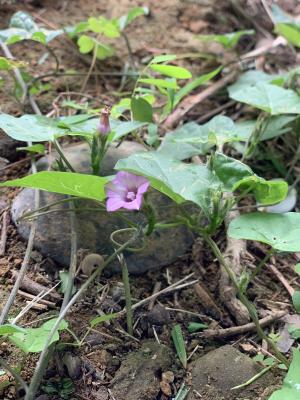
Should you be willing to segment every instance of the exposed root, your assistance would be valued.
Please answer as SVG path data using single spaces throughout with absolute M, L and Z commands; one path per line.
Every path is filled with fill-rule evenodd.
M 250 319 L 248 312 L 246 308 L 240 301 L 236 296 L 236 290 L 233 285 L 228 275 L 223 267 L 221 267 L 221 273 L 219 283 L 219 293 L 221 300 L 226 306 L 239 325 L 246 324 Z M 227 245 L 224 256 L 226 262 L 231 268 L 233 270 L 237 277 L 240 277 L 243 269 L 241 262 L 241 258 L 246 252 L 246 242 L 242 240 L 233 239 L 227 236 Z M 237 217 L 239 213 L 238 211 L 230 211 L 226 219 L 226 226 L 228 226 L 231 220 Z

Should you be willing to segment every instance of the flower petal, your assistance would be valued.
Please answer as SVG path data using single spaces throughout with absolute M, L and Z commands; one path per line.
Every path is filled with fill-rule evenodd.
M 108 198 L 106 202 L 106 208 L 108 212 L 112 212 L 117 210 L 123 207 L 124 203 L 120 198 Z
M 148 189 L 150 185 L 150 182 L 146 180 L 146 182 L 145 182 L 140 185 L 139 185 L 137 193 L 137 195 L 140 194 L 145 194 L 143 193 L 147 192 Z

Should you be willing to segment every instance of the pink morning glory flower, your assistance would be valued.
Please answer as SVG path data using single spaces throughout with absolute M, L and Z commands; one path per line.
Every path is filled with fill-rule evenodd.
M 100 119 L 98 126 L 98 132 L 103 136 L 107 136 L 111 131 L 109 120 L 110 111 L 108 107 L 106 105 L 102 111 Z
M 144 193 L 148 190 L 150 183 L 147 179 L 141 176 L 138 176 L 129 172 L 119 171 L 114 179 L 106 185 L 106 192 L 107 196 L 106 207 L 107 211 L 112 212 L 122 208 L 130 210 L 139 210 L 141 207 Z

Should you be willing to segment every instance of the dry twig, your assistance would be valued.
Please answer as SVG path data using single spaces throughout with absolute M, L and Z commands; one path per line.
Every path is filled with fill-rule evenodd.
M 228 328 L 224 329 L 206 329 L 204 332 L 193 334 L 201 337 L 217 339 L 223 339 L 237 335 L 246 333 L 256 331 L 256 326 L 253 322 L 242 325 Z M 259 320 L 259 325 L 263 328 L 275 321 L 283 317 L 288 312 L 285 310 L 283 311 L 278 311 L 270 315 Z

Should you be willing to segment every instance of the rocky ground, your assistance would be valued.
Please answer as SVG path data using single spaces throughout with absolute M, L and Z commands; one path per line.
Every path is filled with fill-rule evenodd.
M 219 266 L 199 239 L 191 237 L 185 230 L 179 229 L 153 238 L 153 242 L 138 256 L 128 255 L 127 260 L 130 271 L 133 299 L 137 302 L 179 281 L 183 284 L 159 296 L 136 309 L 134 315 L 134 337 L 127 335 L 125 318 L 104 323 L 91 330 L 81 347 L 67 346 L 55 355 L 48 368 L 38 400 L 53 400 L 61 398 L 63 382 L 70 380 L 73 392 L 68 398 L 104 400 L 166 400 L 174 398 L 183 383 L 190 388 L 188 400 L 225 400 L 266 399 L 281 382 L 282 372 L 276 368 L 244 389 L 236 390 L 231 388 L 247 381 L 264 367 L 251 359 L 258 354 L 267 354 L 266 346 L 251 329 L 242 334 L 219 338 L 189 333 L 187 327 L 190 322 L 199 321 L 207 324 L 210 329 L 235 327 L 237 322 L 221 299 L 218 282 L 220 274 Z M 244 1 L 244 9 L 233 8 L 230 1 L 215 2 L 208 0 L 166 0 L 149 2 L 136 0 L 123 0 L 0 1 L 0 29 L 5 28 L 12 14 L 19 10 L 28 10 L 38 22 L 49 28 L 71 25 L 93 15 L 119 16 L 135 5 L 148 5 L 151 15 L 136 20 L 128 31 L 135 64 L 139 64 L 149 57 L 163 52 L 181 54 L 193 53 L 194 56 L 183 61 L 195 74 L 202 74 L 212 69 L 217 61 L 208 55 L 214 53 L 219 61 L 230 62 L 232 55 L 225 54 L 219 45 L 206 46 L 194 37 L 197 33 L 223 33 L 241 29 L 256 28 L 258 43 L 262 39 L 264 31 L 270 30 L 270 22 L 261 9 L 260 1 Z M 69 221 L 65 214 L 50 214 L 39 218 L 34 251 L 30 263 L 30 269 L 12 312 L 16 316 L 25 305 L 29 294 L 37 294 L 42 287 L 50 288 L 59 281 L 59 271 L 68 265 L 69 247 Z M 121 82 L 119 77 L 107 76 L 108 72 L 122 72 L 123 62 L 128 57 L 126 45 L 121 41 L 117 43 L 117 55 L 99 66 L 99 71 L 107 74 L 91 79 L 81 94 L 82 80 L 72 77 L 44 77 L 42 83 L 51 83 L 53 89 L 36 97 L 43 112 L 64 115 L 63 100 L 89 97 L 93 106 L 114 105 Z M 29 227 L 28 223 L 15 224 L 18 217 L 33 207 L 33 191 L 9 188 L 1 191 L 0 206 L 2 228 L 7 234 L 5 250 L 0 260 L 0 303 L 3 305 L 24 257 Z M 70 327 L 78 338 L 86 333 L 89 320 L 100 314 L 121 311 L 124 306 L 124 292 L 117 265 L 113 265 L 108 274 L 101 277 L 85 298 L 73 307 L 68 317 Z M 258 307 L 261 319 L 270 311 L 292 313 L 286 290 L 271 268 L 266 268 L 249 290 L 251 298 Z M 103 214 L 82 213 L 79 218 L 79 259 L 89 252 L 110 253 L 106 240 L 115 226 L 120 226 L 120 220 L 106 221 Z M 4 180 L 26 175 L 30 167 L 30 158 L 14 149 L 20 145 L 0 132 L 0 177 Z M 10 46 L 16 58 L 26 61 L 34 75 L 45 75 L 54 69 L 53 59 L 37 64 L 44 51 L 40 45 L 27 42 Z M 59 59 L 61 72 L 73 69 L 86 73 L 90 60 L 79 55 L 66 39 L 60 38 L 52 44 Z M 5 341 L 0 344 L 0 354 L 12 366 L 22 365 L 21 373 L 23 378 L 29 381 L 38 357 L 22 354 Z M 54 291 L 40 309 L 29 310 L 20 322 L 24 325 L 34 326 L 54 313 L 61 301 L 61 294 Z M 263 59 L 267 72 L 279 71 L 298 60 L 291 49 L 278 49 Z M 182 369 L 169 335 L 174 324 L 181 324 L 189 357 L 188 369 Z M 17 115 L 31 112 L 29 105 L 23 106 L 11 97 L 13 82 L 11 78 L 1 90 L 1 111 Z M 225 96 L 221 94 L 204 100 L 185 116 L 186 120 L 205 121 L 211 110 L 223 104 Z M 64 143 L 69 157 L 80 172 L 88 172 L 86 146 L 73 141 Z M 297 256 L 277 258 L 276 267 L 285 277 L 288 282 L 296 285 L 300 283 L 288 265 L 297 263 Z M 115 160 L 139 149 L 130 142 L 126 142 L 108 154 L 105 168 L 110 172 Z M 15 399 L 19 396 L 12 380 L 6 388 L 1 386 L 8 378 L 0 376 L 0 399 Z M 265 247 L 252 244 L 247 249 L 250 268 L 265 255 Z M 289 12 L 300 14 L 299 3 L 291 1 L 279 2 Z M 285 321 L 268 325 L 269 332 L 276 332 L 284 327 Z M 42 203 L 57 200 L 57 196 L 42 193 Z M 242 49 L 255 47 L 252 39 L 247 39 L 240 44 Z M 220 231 L 218 240 L 224 250 L 226 244 L 225 233 Z M 240 111 L 233 105 L 226 110 L 228 115 L 234 115 Z M 45 169 L 51 160 L 41 159 L 38 168 Z M 67 332 L 62 334 L 63 341 L 72 342 L 74 338 Z M 76 286 L 80 285 L 85 279 L 81 271 L 77 277 Z M 49 384 L 57 389 L 57 394 L 47 395 Z M 159 195 L 157 201 L 165 205 L 166 199 Z

